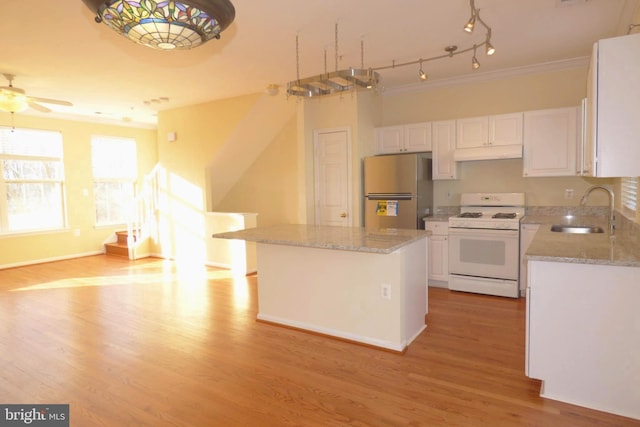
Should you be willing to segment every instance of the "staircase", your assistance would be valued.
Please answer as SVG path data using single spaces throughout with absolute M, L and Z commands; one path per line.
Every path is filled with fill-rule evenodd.
M 108 242 L 104 244 L 106 254 L 126 257 L 132 260 L 149 256 L 148 251 L 140 247 L 153 236 L 157 234 L 157 226 L 156 218 L 158 202 L 159 176 L 159 167 L 157 164 L 152 171 L 145 177 L 140 191 L 135 198 L 132 204 L 130 218 L 127 224 L 127 230 L 115 232 L 115 242 Z
M 137 232 L 133 232 L 131 240 L 129 239 L 129 235 L 128 231 L 118 231 L 115 233 L 117 238 L 116 242 L 109 243 L 105 243 L 105 253 L 108 255 L 122 256 L 123 257 L 131 258 L 130 251 L 129 242 L 134 243 L 138 240 Z

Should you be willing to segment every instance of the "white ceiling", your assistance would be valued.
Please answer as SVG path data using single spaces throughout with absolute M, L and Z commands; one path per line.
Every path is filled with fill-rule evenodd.
M 469 0 L 234 0 L 236 19 L 220 38 L 188 51 L 157 51 L 131 42 L 102 24 L 96 24 L 91 13 L 81 0 L 48 1 L 36 0 L 2 0 L 0 15 L 0 73 L 16 74 L 14 86 L 26 89 L 27 95 L 71 101 L 74 107 L 49 106 L 56 113 L 71 114 L 151 125 L 156 125 L 156 111 L 263 91 L 268 84 L 285 85 L 296 78 L 296 34 L 299 38 L 299 62 L 301 79 L 324 72 L 324 51 L 330 72 L 334 69 L 335 24 L 338 23 L 339 69 L 361 66 L 361 40 L 364 45 L 364 66 L 373 68 L 441 55 L 445 46 L 455 44 L 462 49 L 484 41 L 484 31 L 480 27 L 471 35 L 461 30 L 470 15 Z M 490 58 L 479 51 L 480 73 L 589 56 L 592 45 L 598 39 L 625 34 L 639 6 L 640 0 L 474 0 L 483 20 L 492 27 L 492 43 L 498 52 Z M 431 82 L 471 74 L 471 55 L 467 54 L 423 64 Z M 418 65 L 381 71 L 381 83 L 387 90 L 417 84 Z M 170 98 L 168 102 L 144 104 L 160 97 Z M 21 114 L 36 114 L 29 109 Z

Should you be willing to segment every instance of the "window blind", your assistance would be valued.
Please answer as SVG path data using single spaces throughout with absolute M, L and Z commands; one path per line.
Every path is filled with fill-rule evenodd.
M 633 211 L 637 211 L 637 204 L 638 182 L 638 177 L 634 177 L 632 178 L 622 178 L 622 205 L 626 208 Z

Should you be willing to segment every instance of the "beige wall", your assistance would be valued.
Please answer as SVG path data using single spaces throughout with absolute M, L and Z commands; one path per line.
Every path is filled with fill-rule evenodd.
M 153 251 L 167 257 L 204 261 L 205 242 L 210 236 L 204 236 L 204 211 L 230 212 L 254 212 L 258 214 L 258 226 L 269 225 L 276 223 L 297 222 L 298 209 L 296 120 L 296 103 L 282 95 L 271 97 L 261 94 L 254 94 L 160 112 L 158 123 L 158 156 L 160 169 L 163 174 L 161 181 L 160 234 Z M 165 136 L 174 131 L 178 139 L 170 143 Z
M 157 159 L 155 130 L 64 120 L 22 115 L 15 115 L 14 120 L 15 127 L 61 131 L 63 138 L 65 183 L 68 225 L 64 230 L 45 233 L 30 233 L 0 236 L 0 268 L 23 264 L 78 256 L 103 251 L 103 242 L 112 236 L 114 230 L 124 227 L 95 227 L 95 209 L 93 201 L 93 186 L 90 139 L 92 135 L 98 135 L 134 138 L 137 143 L 139 180 L 152 169 Z M 10 114 L 0 113 L 0 126 L 11 126 Z
M 417 92 L 383 96 L 383 116 L 382 125 L 389 125 L 460 118 L 531 110 L 577 106 L 586 95 L 586 80 L 587 70 L 586 66 L 563 70 L 446 87 L 422 90 Z M 522 160 L 498 160 L 490 161 L 463 162 L 460 169 L 461 179 L 455 180 L 435 181 L 434 188 L 434 206 L 458 205 L 461 192 L 526 192 L 528 205 L 576 205 L 585 189 L 594 184 L 616 184 L 616 179 L 585 179 L 578 177 L 536 178 L 522 178 Z M 607 204 L 606 196 L 595 192 L 591 204 Z M 572 200 L 565 200 L 564 189 L 574 189 L 575 195 Z

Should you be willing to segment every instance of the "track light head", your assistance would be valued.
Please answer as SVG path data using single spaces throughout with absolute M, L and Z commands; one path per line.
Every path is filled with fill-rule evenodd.
M 493 45 L 491 44 L 489 40 L 487 40 L 485 44 L 486 50 L 486 54 L 489 56 L 493 55 L 495 53 L 495 49 Z
M 420 66 L 419 73 L 419 77 L 421 81 L 426 81 L 428 78 L 427 74 L 423 71 L 422 67 L 422 63 L 423 61 L 421 58 L 419 62 Z
M 464 27 L 464 31 L 469 32 L 467 33 L 472 33 L 475 25 L 476 17 L 475 11 L 472 11 L 472 14 L 470 18 Z
M 473 48 L 474 49 L 474 53 L 472 59 L 472 68 L 474 71 L 479 69 L 480 68 L 480 64 L 476 56 L 476 50 L 477 46 L 475 44 Z
M 475 25 L 477 13 L 477 8 L 476 10 L 474 0 L 470 0 L 471 17 L 469 19 L 464 27 L 464 31 L 469 32 L 467 33 L 472 33 Z

